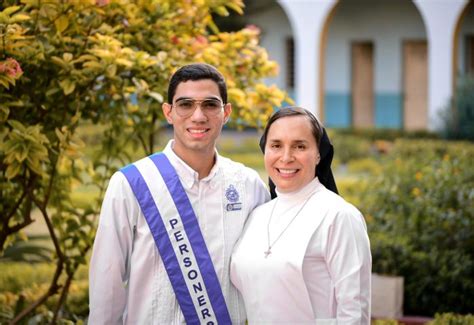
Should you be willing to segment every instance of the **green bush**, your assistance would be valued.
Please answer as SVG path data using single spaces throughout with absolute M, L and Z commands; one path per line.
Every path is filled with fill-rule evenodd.
M 0 324 L 7 323 L 13 316 L 15 310 L 20 310 L 37 299 L 48 290 L 52 276 L 55 270 L 55 266 L 48 263 L 36 263 L 38 264 L 9 262 L 0 264 L 1 271 L 0 274 Z M 68 319 L 85 319 L 89 313 L 88 304 L 88 268 L 82 265 L 78 270 L 69 290 L 66 303 L 64 307 L 64 314 L 68 316 Z M 39 307 L 35 312 L 35 316 L 30 317 L 39 323 L 47 323 L 51 318 L 52 314 L 51 312 L 56 305 L 59 298 L 56 294 L 46 304 Z
M 442 117 L 444 124 L 442 132 L 445 137 L 449 139 L 455 139 L 474 140 L 474 77 L 465 76 L 460 78 L 458 85 L 453 98 L 450 104 L 442 113 Z
M 376 319 L 378 320 L 374 320 L 370 323 L 373 325 L 397 325 L 400 323 L 396 320 L 390 319 Z
M 360 201 L 360 194 L 364 189 L 367 185 L 366 181 L 357 177 L 351 177 L 346 176 L 344 177 L 337 177 L 336 181 L 338 190 L 340 195 L 347 201 L 353 204 L 357 207 L 359 207 L 361 202 Z
M 348 162 L 347 166 L 349 174 L 357 174 L 359 173 L 376 175 L 380 174 L 382 166 L 381 165 L 377 160 L 371 157 L 364 157 L 366 158 L 361 158 L 352 160 Z
M 367 129 L 345 128 L 340 128 L 336 129 L 330 129 L 329 135 L 337 134 L 343 136 L 350 135 L 360 137 L 369 140 L 373 141 L 378 140 L 382 140 L 393 141 L 399 138 L 420 139 L 435 139 L 439 138 L 439 135 L 433 132 L 422 130 L 410 131 L 399 129 L 372 128 Z
M 333 135 L 331 135 L 331 141 L 334 147 L 334 158 L 337 158 L 343 165 L 351 160 L 366 157 L 371 154 L 371 141 L 365 138 L 357 136 L 351 135 L 343 135 L 336 133 Z
M 373 271 L 379 273 L 388 273 L 404 276 L 405 280 L 404 310 L 408 314 L 433 315 L 437 312 L 450 312 L 465 313 L 474 310 L 474 301 L 471 297 L 474 290 L 474 170 L 471 165 L 474 155 L 474 145 L 470 143 L 452 143 L 444 141 L 414 141 L 398 140 L 385 164 L 381 176 L 370 182 L 360 206 L 367 218 L 373 256 Z
M 442 314 L 436 314 L 434 320 L 428 323 L 428 325 L 473 325 L 474 323 L 474 315 L 470 314 L 465 315 L 461 315 L 452 313 L 446 313 Z
M 43 263 L 34 264 L 26 263 L 2 263 L 0 265 L 2 272 L 0 272 L 0 292 L 20 293 L 25 288 L 31 287 L 34 284 L 39 284 L 48 283 L 51 279 L 54 272 L 54 265 Z

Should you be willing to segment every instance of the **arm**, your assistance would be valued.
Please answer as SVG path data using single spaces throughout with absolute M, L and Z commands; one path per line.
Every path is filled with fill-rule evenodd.
M 328 268 L 334 285 L 337 304 L 337 320 L 349 324 L 370 324 L 371 275 L 371 258 L 370 245 L 367 233 L 365 222 L 359 211 L 352 207 L 338 212 L 330 229 L 328 238 L 327 255 Z
M 133 236 L 133 229 L 132 220 L 137 219 L 132 216 L 138 212 L 137 203 L 124 175 L 117 171 L 112 177 L 105 195 L 101 210 L 98 229 L 94 243 L 89 272 L 89 297 L 90 307 L 89 324 L 122 324 L 127 300 L 128 264 L 130 259 Z

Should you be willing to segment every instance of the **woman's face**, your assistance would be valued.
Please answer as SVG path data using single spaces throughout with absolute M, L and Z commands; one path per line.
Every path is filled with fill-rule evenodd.
M 268 131 L 264 157 L 265 167 L 268 174 L 280 192 L 292 192 L 301 189 L 315 178 L 315 168 L 321 159 L 309 120 L 304 116 L 290 116 L 278 119 L 271 125 Z

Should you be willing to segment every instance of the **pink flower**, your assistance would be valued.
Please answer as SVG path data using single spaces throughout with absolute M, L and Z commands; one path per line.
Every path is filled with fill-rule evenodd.
M 23 73 L 23 72 L 20 65 L 15 59 L 11 58 L 7 58 L 6 61 L 0 61 L 0 73 L 5 74 L 10 77 L 16 79 L 18 79 Z
M 201 35 L 200 35 L 195 38 L 197 42 L 201 44 L 206 45 L 208 44 L 208 42 L 207 38 Z
M 96 0 L 96 5 L 101 6 L 105 6 L 109 4 L 110 2 L 110 0 Z
M 261 32 L 261 29 L 257 26 L 253 24 L 250 24 L 246 26 L 246 28 L 258 34 L 262 33 Z

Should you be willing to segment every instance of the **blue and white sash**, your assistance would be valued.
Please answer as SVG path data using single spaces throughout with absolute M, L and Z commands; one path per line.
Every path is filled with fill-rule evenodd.
M 190 202 L 176 172 L 164 153 L 157 153 L 121 169 L 128 181 L 137 199 L 154 239 L 181 309 L 187 324 L 231 324 L 231 320 L 214 266 L 203 237 L 196 217 Z

